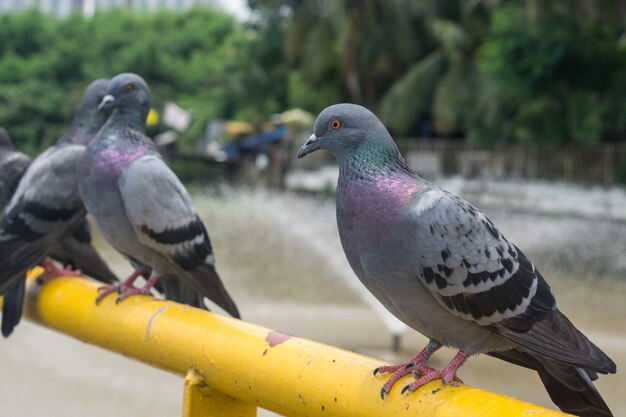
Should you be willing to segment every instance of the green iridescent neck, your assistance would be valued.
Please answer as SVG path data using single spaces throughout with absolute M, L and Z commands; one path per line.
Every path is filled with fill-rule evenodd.
M 362 142 L 358 148 L 354 149 L 348 157 L 339 159 L 341 171 L 351 177 L 355 177 L 363 179 L 374 179 L 381 176 L 385 176 L 397 174 L 402 175 L 414 176 L 395 144 L 391 139 L 387 140 L 382 140 L 378 138 L 366 137 Z

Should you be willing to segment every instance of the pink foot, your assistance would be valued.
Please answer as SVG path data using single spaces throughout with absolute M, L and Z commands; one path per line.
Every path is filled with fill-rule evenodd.
M 136 279 L 142 274 L 142 271 L 135 270 L 128 278 L 121 282 L 109 285 L 105 285 L 98 288 L 99 294 L 96 300 L 96 306 L 108 295 L 112 293 L 116 292 L 121 294 L 129 290 L 134 288 L 133 284 Z
M 393 373 L 383 386 L 380 393 L 382 400 L 387 395 L 394 384 L 402 377 L 412 372 L 424 375 L 437 370 L 426 365 L 426 362 L 434 352 L 440 348 L 441 344 L 433 340 L 430 340 L 428 345 L 414 357 L 410 360 L 404 363 L 397 365 L 392 365 L 382 366 L 374 370 L 374 375 L 389 373 Z
M 120 283 L 104 286 L 99 288 L 100 293 L 96 299 L 96 304 L 98 305 L 104 297 L 114 292 L 118 292 L 119 294 L 116 300 L 116 304 L 131 296 L 136 294 L 151 295 L 150 290 L 156 282 L 158 277 L 153 274 L 142 288 L 137 288 L 133 286 L 134 281 L 144 272 L 142 271 L 136 271 L 125 280 Z
M 428 383 L 437 379 L 442 379 L 442 385 L 444 386 L 453 381 L 456 382 L 462 383 L 462 381 L 456 374 L 459 367 L 464 363 L 467 358 L 467 354 L 461 348 L 450 363 L 440 370 L 432 370 L 426 373 L 418 374 L 413 375 L 419 378 L 412 383 L 404 387 L 401 393 L 407 392 L 413 392 L 420 387 Z
M 44 272 L 37 278 L 37 283 L 42 284 L 54 278 L 61 276 L 81 276 L 81 271 L 77 269 L 73 269 L 62 267 L 60 268 L 56 266 L 54 262 L 47 260 L 42 261 L 40 265 L 44 268 Z
M 155 275 L 151 275 L 145 285 L 141 288 L 137 288 L 133 287 L 125 290 L 126 291 L 121 292 L 116 300 L 116 304 L 133 295 L 138 294 L 147 295 L 151 295 L 150 291 L 153 286 L 156 282 L 158 277 Z

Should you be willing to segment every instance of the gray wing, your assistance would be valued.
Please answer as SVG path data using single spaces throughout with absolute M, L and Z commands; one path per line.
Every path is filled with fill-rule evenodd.
M 0 213 L 4 209 L 5 205 L 9 202 L 11 198 L 18 186 L 20 180 L 31 162 L 31 159 L 26 155 L 19 152 L 6 152 L 0 156 Z
M 11 200 L 0 218 L 0 263 L 3 267 L 0 273 L 0 292 L 3 291 L 31 267 L 42 260 L 54 244 L 71 232 L 84 214 L 84 208 L 78 192 L 76 177 L 76 163 L 85 148 L 81 145 L 67 145 L 51 148 L 38 157 L 27 170 Z
M 173 260 L 184 269 L 189 270 L 201 264 L 214 264 L 212 248 L 205 227 L 192 207 L 190 197 L 180 181 L 159 156 L 149 155 L 138 159 L 126 168 L 118 184 L 127 217 L 141 243 Z
M 416 271 L 419 278 L 443 307 L 452 314 L 477 323 L 509 339 L 528 350 L 561 361 L 588 368 L 600 372 L 614 372 L 615 364 L 580 332 L 556 309 L 556 302 L 549 286 L 534 266 L 518 248 L 504 237 L 484 214 L 467 202 L 458 197 L 434 187 L 412 202 L 408 215 L 418 227 L 418 239 L 421 249 L 417 259 Z
M 442 306 L 452 314 L 485 326 L 499 325 L 521 332 L 527 331 L 536 323 L 544 319 L 555 306 L 555 300 L 547 283 L 522 252 L 505 238 L 484 214 L 462 199 L 434 187 L 411 202 L 408 215 L 418 226 L 419 253 L 417 258 L 416 271 L 420 279 Z
M 197 305 L 198 297 L 206 296 L 235 317 L 239 317 L 239 312 L 234 302 L 224 287 L 214 267 L 214 257 L 208 234 L 202 222 L 192 207 L 190 197 L 182 184 L 159 156 L 151 155 L 136 160 L 125 170 L 119 182 L 119 187 L 128 219 L 132 225 L 140 242 L 165 256 L 178 265 L 182 270 L 183 287 L 175 289 L 171 286 L 165 286 L 166 295 L 175 294 L 175 300 Z M 195 297 L 191 290 L 195 291 L 199 294 Z

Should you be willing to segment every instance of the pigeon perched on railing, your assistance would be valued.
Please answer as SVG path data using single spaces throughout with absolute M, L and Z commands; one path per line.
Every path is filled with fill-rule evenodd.
M 210 299 L 234 317 L 240 317 L 237 307 L 225 289 L 215 269 L 215 261 L 209 237 L 202 221 L 192 207 L 188 192 L 176 176 L 164 162 L 153 143 L 144 133 L 144 126 L 150 107 L 150 93 L 146 82 L 137 74 L 125 73 L 112 78 L 107 93 L 100 105 L 100 109 L 114 109 L 112 116 L 88 147 L 79 164 L 79 188 L 86 206 L 105 238 L 132 263 L 136 270 L 129 278 L 118 285 L 103 288 L 96 302 L 100 301 L 111 292 L 119 291 L 118 301 L 136 293 L 147 294 L 156 283 L 166 298 L 205 309 L 204 296 Z M 153 271 L 143 289 L 132 286 L 135 279 L 149 270 Z
M 78 160 L 84 151 L 86 144 L 106 121 L 107 114 L 98 111 L 97 106 L 105 94 L 108 80 L 96 80 L 86 89 L 73 122 L 67 133 L 53 146 L 41 154 L 28 167 L 0 218 L 0 291 L 4 296 L 1 333 L 7 337 L 19 322 L 22 310 L 26 271 L 40 262 L 47 268 L 42 279 L 62 274 L 78 275 L 76 271 L 59 269 L 51 262 L 44 260 L 48 255 L 72 263 L 89 275 L 105 283 L 111 283 L 118 280 L 90 244 L 89 226 L 85 218 L 85 211 L 78 189 L 76 174 Z
M 105 283 L 112 283 L 118 279 L 108 267 L 91 244 L 90 226 L 87 220 L 83 219 L 70 235 L 51 248 L 49 256 L 65 265 L 70 265 L 84 274 Z M 0 216 L 5 206 L 10 200 L 18 186 L 20 180 L 31 162 L 31 158 L 15 149 L 9 136 L 5 129 L 0 127 Z M 61 141 L 70 140 L 74 143 L 86 145 L 89 138 L 93 136 L 92 132 L 86 136 L 86 130 L 80 128 L 90 117 L 84 117 L 80 108 L 71 129 L 62 137 Z M 101 85 L 106 88 L 108 80 L 102 80 Z
M 17 188 L 19 181 L 31 162 L 31 158 L 25 154 L 16 150 L 8 133 L 4 128 L 0 127 L 0 214 L 11 198 Z
M 517 246 L 506 239 L 483 213 L 464 200 L 420 178 L 410 170 L 385 127 L 376 116 L 363 107 L 350 104 L 338 104 L 326 108 L 317 118 L 313 134 L 298 152 L 299 158 L 319 149 L 328 150 L 338 159 L 340 171 L 337 188 L 337 223 L 342 244 L 349 263 L 360 280 L 395 316 L 430 339 L 429 344 L 415 357 L 402 365 L 378 367 L 373 373 L 393 373 L 380 390 L 383 398 L 399 378 L 412 372 L 418 379 L 401 390 L 411 392 L 430 381 L 441 378 L 444 384 L 459 380 L 456 371 L 470 355 L 484 353 L 537 371 L 553 401 L 564 411 L 583 416 L 611 416 L 610 411 L 593 384 L 598 374 L 616 373 L 616 367 L 613 361 L 591 342 L 558 310 L 551 290 L 539 272 Z M 440 371 L 426 365 L 432 353 L 443 345 L 458 349 L 458 355 Z

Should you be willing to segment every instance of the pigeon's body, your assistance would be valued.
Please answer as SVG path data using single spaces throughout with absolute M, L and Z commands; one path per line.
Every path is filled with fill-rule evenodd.
M 5 129 L 0 127 L 0 214 L 11 198 L 17 188 L 20 180 L 27 168 L 31 162 L 31 158 L 15 149 L 9 136 Z
M 141 78 L 133 74 L 121 74 L 114 78 L 109 87 L 110 94 L 107 99 L 117 109 L 88 148 L 79 164 L 79 186 L 85 204 L 105 238 L 137 268 L 143 272 L 152 270 L 147 289 L 139 290 L 131 287 L 136 273 L 121 288 L 123 297 L 139 292 L 146 293 L 156 281 L 167 298 L 206 309 L 203 298 L 208 297 L 234 316 L 239 316 L 236 306 L 224 288 L 214 266 L 214 258 L 209 238 L 204 225 L 192 207 L 190 197 L 182 184 L 164 162 L 152 142 L 142 132 L 149 105 L 148 87 Z M 116 288 L 108 288 L 103 294 L 111 292 Z
M 433 379 L 443 377 L 445 383 L 456 378 L 456 370 L 470 354 L 485 353 L 538 371 L 552 398 L 564 410 L 585 416 L 612 415 L 591 382 L 600 373 L 615 373 L 615 364 L 570 323 L 559 311 L 548 284 L 521 251 L 504 237 L 484 214 L 464 200 L 421 179 L 409 169 L 382 123 L 371 113 L 358 105 L 335 105 L 323 111 L 316 121 L 315 132 L 299 152 L 299 158 L 319 148 L 330 150 L 339 160 L 340 172 L 337 191 L 337 223 L 342 244 L 350 265 L 363 283 L 395 316 L 431 340 L 428 347 L 407 364 L 378 368 L 380 372 L 395 372 L 382 389 L 383 397 L 399 378 L 414 369 L 419 371 L 420 379 L 406 388 L 411 391 Z M 460 352 L 447 367 L 438 372 L 424 363 L 441 344 L 457 348 Z
M 67 237 L 85 215 L 77 189 L 75 163 L 84 150 L 83 145 L 63 144 L 49 149 L 32 162 L 0 219 L 0 262 L 3 266 L 0 276 L 0 291 L 4 296 L 2 323 L 2 332 L 5 337 L 11 334 L 21 317 L 26 271 L 33 266 L 43 261 L 57 243 Z
M 33 161 L 19 184 L 0 221 L 0 243 L 8 242 L 18 244 L 40 246 L 46 250 L 68 234 L 84 214 L 79 194 L 77 193 L 76 162 L 84 150 L 84 146 L 80 145 L 64 143 L 50 148 Z M 29 268 L 41 259 L 37 259 L 27 265 L 16 265 L 20 270 Z M 64 227 L 57 227 L 61 223 Z M 5 288 L 0 287 L 0 292 Z
M 404 176 L 391 180 L 385 178 L 341 181 L 337 190 L 337 219 L 341 241 L 349 263 L 363 284 L 397 317 L 409 326 L 428 337 L 457 348 L 469 347 L 467 341 L 472 340 L 471 350 L 475 353 L 508 348 L 512 344 L 505 339 L 496 336 L 483 326 L 453 315 L 438 302 L 425 287 L 425 282 L 417 278 L 416 273 L 424 268 L 423 263 L 430 263 L 432 259 L 420 259 L 419 254 L 431 250 L 430 243 L 419 237 L 430 227 L 426 222 L 418 230 L 413 226 L 420 216 L 430 216 L 428 206 L 435 201 L 434 194 L 446 193 L 412 177 Z M 440 250 L 432 256 L 440 257 Z M 402 247 L 404 251 L 397 251 L 397 247 Z M 415 232 L 411 237 L 407 231 Z M 415 254 L 407 257 L 407 252 Z M 343 179 L 350 177 L 342 174 Z
M 85 141 L 94 135 L 106 119 L 106 115 L 96 113 L 98 102 L 104 94 L 107 80 L 99 80 L 92 83 L 86 91 L 73 124 L 67 134 L 55 145 L 45 151 L 30 164 L 0 218 L 0 263 L 3 267 L 0 273 L 0 292 L 5 295 L 2 320 L 2 332 L 7 337 L 19 321 L 23 299 L 23 289 L 26 270 L 43 261 L 49 255 L 70 260 L 80 267 L 85 267 L 93 277 L 107 283 L 113 282 L 116 278 L 90 244 L 88 229 L 85 218 L 85 210 L 78 189 L 77 174 L 77 163 L 85 149 Z
M 135 150 L 126 149 L 128 143 L 117 139 L 119 134 L 125 134 L 117 129 L 115 123 L 113 127 L 107 125 L 103 130 L 99 139 L 91 146 L 81 162 L 81 175 L 85 175 L 81 192 L 86 202 L 88 209 L 102 234 L 118 251 L 132 258 L 132 253 L 141 252 L 137 259 L 152 259 L 155 255 L 140 244 L 133 228 L 125 215 L 121 216 L 117 210 L 109 210 L 108 206 L 124 208 L 124 201 L 118 186 L 121 180 L 122 174 L 133 162 L 144 156 L 158 157 L 158 153 L 150 140 L 142 135 L 137 135 L 137 139 L 143 142 L 141 147 Z
M 111 283 L 117 279 L 95 250 L 91 244 L 91 236 L 87 220 L 83 219 L 70 235 L 51 248 L 49 256 L 65 265 L 71 265 L 80 269 L 82 273 L 97 279 L 102 282 Z M 15 150 L 6 131 L 0 127 L 0 214 L 10 201 L 16 190 L 22 177 L 32 161 L 27 155 Z M 83 119 L 79 118 L 63 137 L 59 143 L 72 143 L 78 145 L 85 145 L 94 134 L 80 125 L 84 123 Z M 71 155 L 64 155 L 63 147 L 55 151 L 55 155 L 45 156 L 54 159 L 63 158 L 71 164 L 75 165 L 77 161 L 72 161 Z M 73 188 L 77 193 L 77 182 L 73 181 L 68 186 Z M 70 154 L 74 152 L 70 150 Z

